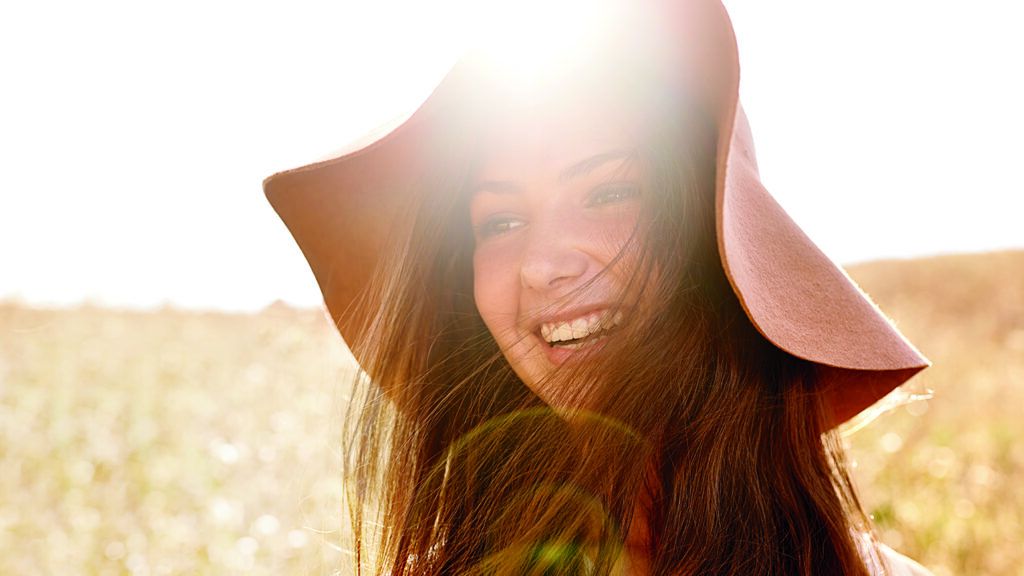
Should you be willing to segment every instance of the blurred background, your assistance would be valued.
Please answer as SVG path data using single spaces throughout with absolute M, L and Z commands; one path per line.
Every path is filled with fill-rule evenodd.
M 423 101 L 474 32 L 495 24 L 486 2 L 180 2 L 173 4 L 102 1 L 86 4 L 43 0 L 0 7 L 0 170 L 5 182 L 0 227 L 0 574 L 346 574 L 347 548 L 341 499 L 339 439 L 352 360 L 321 310 L 319 290 L 298 249 L 263 197 L 260 181 L 271 173 L 329 157 L 347 143 Z M 726 0 L 737 31 L 742 67 L 741 96 L 751 121 L 764 180 L 777 199 L 829 255 L 842 264 L 936 365 L 912 381 L 914 391 L 933 390 L 935 398 L 895 408 L 848 438 L 860 491 L 886 542 L 943 574 L 1024 574 L 1024 496 L 1016 489 L 1024 473 L 1024 224 L 1022 75 L 1024 7 L 1000 1 L 865 0 L 854 4 Z

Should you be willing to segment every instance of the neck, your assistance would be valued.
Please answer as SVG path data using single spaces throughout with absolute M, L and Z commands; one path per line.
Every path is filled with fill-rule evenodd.
M 624 544 L 624 553 L 625 563 L 622 574 L 630 576 L 645 576 L 650 573 L 650 562 L 653 550 L 648 514 L 659 497 L 651 493 L 659 487 L 658 477 L 655 466 L 648 466 L 648 480 L 637 501 Z
M 650 541 L 649 525 L 646 516 L 645 507 L 638 505 L 636 512 L 630 525 L 629 531 L 625 542 L 621 574 L 628 576 L 645 576 L 650 574 L 650 560 L 652 549 Z

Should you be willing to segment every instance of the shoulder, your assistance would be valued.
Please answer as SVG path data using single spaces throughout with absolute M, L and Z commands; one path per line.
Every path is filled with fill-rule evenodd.
M 891 548 L 884 544 L 879 544 L 878 549 L 882 557 L 889 565 L 892 572 L 893 576 L 934 576 L 932 572 L 917 562 Z

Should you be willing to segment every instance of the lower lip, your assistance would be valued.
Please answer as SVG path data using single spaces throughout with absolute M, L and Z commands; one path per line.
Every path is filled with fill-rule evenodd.
M 561 365 L 571 358 L 577 355 L 592 352 L 604 346 L 606 337 L 601 337 L 596 341 L 589 343 L 585 346 L 575 349 L 556 346 L 552 346 L 542 339 L 542 347 L 547 357 L 551 363 L 557 366 Z

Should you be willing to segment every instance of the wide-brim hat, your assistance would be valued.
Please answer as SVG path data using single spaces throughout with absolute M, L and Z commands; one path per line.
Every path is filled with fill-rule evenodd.
M 615 41 L 648 42 L 667 55 L 660 63 L 676 69 L 668 72 L 689 82 L 700 94 L 717 124 L 716 201 L 717 243 L 722 266 L 749 320 L 768 341 L 790 354 L 817 363 L 837 424 L 849 420 L 930 364 L 858 286 L 816 246 L 765 189 L 760 180 L 749 127 L 738 98 L 739 76 L 738 53 L 732 23 L 719 0 L 653 0 L 629 3 L 630 11 L 644 18 L 618 20 Z M 465 128 L 461 115 L 467 107 L 485 108 L 496 93 L 493 81 L 497 73 L 475 52 L 458 61 L 426 100 L 409 115 L 366 137 L 335 158 L 274 174 L 263 182 L 265 194 L 298 243 L 321 289 L 327 309 L 350 348 L 358 340 L 359 310 L 353 311 L 382 256 L 393 225 L 433 159 L 439 136 L 457 124 Z M 819 189 L 827 195 L 830 183 L 822 182 Z M 649 30 L 627 30 L 631 27 L 654 26 Z

